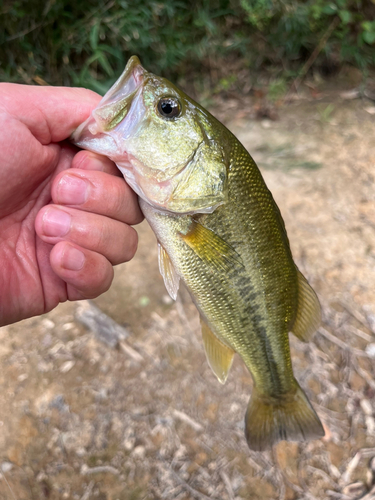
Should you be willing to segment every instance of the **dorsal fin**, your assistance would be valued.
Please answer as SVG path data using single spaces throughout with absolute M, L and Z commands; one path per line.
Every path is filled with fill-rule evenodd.
M 220 341 L 207 324 L 205 320 L 201 316 L 202 337 L 208 363 L 214 373 L 218 379 L 220 383 L 224 384 L 228 376 L 232 364 L 235 351 Z
M 296 337 L 305 342 L 309 340 L 309 339 L 318 328 L 321 322 L 321 308 L 316 294 L 300 271 L 297 268 L 298 278 L 298 285 L 299 289 L 297 313 L 295 321 L 291 330 Z
M 172 299 L 176 300 L 179 287 L 179 282 L 180 278 L 176 272 L 174 267 L 167 253 L 162 245 L 158 242 L 158 257 L 159 269 L 164 281 L 167 290 Z

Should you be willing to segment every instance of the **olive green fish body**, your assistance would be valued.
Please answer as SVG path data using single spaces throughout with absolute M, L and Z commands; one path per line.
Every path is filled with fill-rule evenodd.
M 302 340 L 307 340 L 319 324 L 320 308 L 316 295 L 294 264 L 281 215 L 254 161 L 237 139 L 209 113 L 169 82 L 144 70 L 137 59 L 132 57 L 120 78 L 104 97 L 87 121 L 81 125 L 73 135 L 74 142 L 82 147 L 108 156 L 115 161 L 127 181 L 139 196 L 141 208 L 157 237 L 159 248 L 159 267 L 171 298 L 176 298 L 180 279 L 185 283 L 201 315 L 203 342 L 208 362 L 220 382 L 225 383 L 235 353 L 239 354 L 252 374 L 254 385 L 245 420 L 245 432 L 249 448 L 263 450 L 282 439 L 297 440 L 315 439 L 325 434 L 320 421 L 293 374 L 288 337 L 290 330 Z
M 210 214 L 194 216 L 171 216 L 156 212 L 142 202 L 142 207 L 146 217 L 169 256 L 177 272 L 183 279 L 203 317 L 216 335 L 242 357 L 252 374 L 258 389 L 269 395 L 278 395 L 290 391 L 294 383 L 290 357 L 288 335 L 297 310 L 298 294 L 297 271 L 290 252 L 288 241 L 278 209 L 255 164 L 244 148 L 233 137 L 232 160 L 230 164 L 228 202 Z M 180 236 L 187 234 L 195 221 L 201 224 L 230 245 L 238 256 L 238 261 L 221 266 L 203 260 L 185 242 Z

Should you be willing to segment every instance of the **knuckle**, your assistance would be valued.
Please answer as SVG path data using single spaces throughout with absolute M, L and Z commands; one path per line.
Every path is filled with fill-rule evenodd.
M 113 213 L 114 217 L 120 219 L 123 213 L 126 209 L 126 193 L 123 185 L 121 185 L 125 183 L 118 182 L 118 178 L 112 178 L 116 181 L 113 183 L 112 189 L 109 196 L 109 200 L 111 205 L 111 212 Z

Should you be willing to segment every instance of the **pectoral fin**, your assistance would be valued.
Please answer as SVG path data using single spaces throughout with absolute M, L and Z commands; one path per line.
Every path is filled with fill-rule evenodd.
M 204 320 L 201 317 L 202 337 L 208 363 L 214 373 L 218 379 L 220 383 L 224 384 L 228 376 L 232 364 L 235 351 L 221 342 L 211 330 Z
M 176 272 L 174 267 L 167 253 L 163 247 L 159 242 L 158 244 L 158 257 L 159 269 L 164 281 L 167 290 L 172 299 L 176 300 L 179 287 L 180 278 Z
M 298 269 L 298 285 L 299 289 L 297 315 L 294 324 L 291 330 L 295 336 L 301 340 L 306 342 L 318 328 L 321 322 L 321 310 L 318 298 L 306 279 Z
M 193 220 L 187 235 L 179 233 L 181 237 L 185 242 L 201 259 L 217 269 L 228 271 L 234 268 L 244 267 L 240 256 L 233 248 L 214 232 L 201 224 Z

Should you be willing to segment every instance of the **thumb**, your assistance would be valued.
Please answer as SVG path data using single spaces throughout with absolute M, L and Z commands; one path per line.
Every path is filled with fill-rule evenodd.
M 4 83 L 0 83 L 0 89 L 1 103 L 7 111 L 26 125 L 34 136 L 43 144 L 48 144 L 52 142 L 59 142 L 69 137 L 76 127 L 86 119 L 102 97 L 88 89 L 78 88 L 52 87 L 43 87 Z

